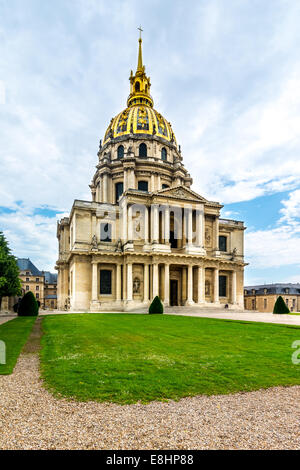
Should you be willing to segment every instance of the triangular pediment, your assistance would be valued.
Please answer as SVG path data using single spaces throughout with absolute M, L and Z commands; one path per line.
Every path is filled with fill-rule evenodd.
M 200 203 L 207 203 L 208 201 L 204 198 L 190 189 L 182 186 L 178 186 L 176 187 L 163 189 L 154 193 L 153 195 L 156 196 L 161 196 L 166 197 L 175 198 L 179 200 L 183 200 L 196 201 Z

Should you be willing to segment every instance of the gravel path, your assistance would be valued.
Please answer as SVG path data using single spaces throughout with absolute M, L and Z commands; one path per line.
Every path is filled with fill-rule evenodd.
M 5 323 L 17 317 L 17 315 L 13 314 L 1 314 L 0 317 L 0 325 Z
M 0 376 L 0 449 L 166 449 L 300 449 L 300 386 L 288 388 L 281 387 L 249 393 L 222 396 L 185 398 L 177 402 L 160 403 L 154 402 L 148 405 L 135 405 L 121 406 L 113 404 L 87 403 L 79 403 L 56 399 L 43 389 L 39 374 L 38 354 L 22 354 L 13 374 L 9 376 Z

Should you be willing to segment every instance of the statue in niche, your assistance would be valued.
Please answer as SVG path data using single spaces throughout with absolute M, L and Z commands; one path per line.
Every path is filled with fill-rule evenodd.
M 133 293 L 136 294 L 140 293 L 140 283 L 141 285 L 140 279 L 136 277 L 133 282 Z
M 205 231 L 205 240 L 207 245 L 210 245 L 211 240 L 211 236 L 210 231 L 211 230 L 207 229 Z
M 235 247 L 232 252 L 232 255 L 231 260 L 235 261 L 234 260 L 236 259 L 237 255 L 237 248 Z
M 92 243 L 91 243 L 93 251 L 95 249 L 98 249 L 97 239 L 96 235 L 93 235 L 92 239 Z
M 118 239 L 116 246 L 116 247 L 115 251 L 118 252 L 122 252 L 122 248 L 123 248 L 121 239 Z

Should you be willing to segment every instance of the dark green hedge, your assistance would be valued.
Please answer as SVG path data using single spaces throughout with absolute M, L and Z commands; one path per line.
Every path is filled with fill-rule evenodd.
M 149 308 L 149 314 L 163 314 L 164 311 L 162 302 L 158 296 L 156 296 L 153 300 Z
M 276 314 L 286 314 L 290 313 L 290 311 L 283 299 L 282 296 L 279 296 L 276 301 L 274 306 L 273 313 Z
M 20 303 L 18 310 L 18 315 L 21 316 L 36 316 L 38 315 L 39 307 L 36 299 L 34 295 L 31 291 L 28 291 L 21 300 Z

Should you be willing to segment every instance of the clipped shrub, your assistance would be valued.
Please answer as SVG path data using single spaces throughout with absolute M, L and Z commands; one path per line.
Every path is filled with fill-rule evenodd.
M 163 314 L 164 311 L 162 302 L 158 296 L 156 296 L 153 300 L 149 308 L 149 314 Z
M 28 291 L 21 300 L 20 303 L 18 311 L 18 315 L 21 316 L 37 316 L 38 314 L 39 309 L 37 301 L 34 295 L 31 291 Z
M 286 314 L 290 313 L 290 311 L 283 299 L 282 296 L 279 296 L 276 301 L 274 306 L 273 313 L 274 314 Z

